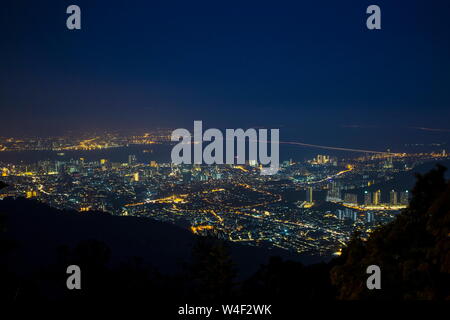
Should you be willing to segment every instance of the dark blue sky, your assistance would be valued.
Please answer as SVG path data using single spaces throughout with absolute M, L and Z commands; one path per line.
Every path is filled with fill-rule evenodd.
M 32 1 L 10 0 L 1 3 L 0 30 L 1 47 L 0 54 L 0 108 L 2 116 L 0 134 L 50 133 L 68 129 L 115 128 L 151 128 L 155 126 L 192 126 L 192 120 L 204 120 L 208 127 L 241 127 L 258 126 L 298 128 L 326 133 L 333 128 L 347 125 L 450 128 L 450 6 L 446 0 L 388 1 L 208 1 L 61 1 Z M 382 31 L 366 30 L 366 7 L 376 3 L 382 8 Z M 82 12 L 82 31 L 66 30 L 66 7 L 71 4 L 80 5 Z

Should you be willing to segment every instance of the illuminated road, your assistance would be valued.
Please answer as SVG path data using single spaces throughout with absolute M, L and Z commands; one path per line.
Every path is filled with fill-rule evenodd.
M 333 178 L 334 178 L 341 175 L 351 171 L 354 169 L 354 166 L 348 165 L 348 169 L 341 171 L 333 175 L 327 177 L 323 179 L 317 181 L 307 182 L 308 185 L 313 184 L 321 183 Z
M 278 143 L 283 144 L 297 145 L 299 146 L 310 147 L 324 149 L 331 150 L 346 151 L 350 152 L 367 153 L 378 154 L 382 154 L 386 155 L 387 154 L 396 155 L 396 153 L 385 152 L 379 151 L 370 150 L 358 149 L 349 148 L 337 147 L 319 145 L 297 142 L 287 142 L 281 141 Z
M 362 153 L 380 154 L 383 155 L 390 155 L 394 156 L 399 154 L 398 153 L 394 153 L 382 151 L 372 150 L 358 149 L 352 148 L 338 147 L 319 145 L 293 141 L 279 141 L 278 144 L 287 144 L 306 147 L 316 148 L 330 150 L 344 151 Z M 262 140 L 257 139 L 255 140 L 250 140 L 251 142 L 262 143 L 276 143 L 276 141 L 272 141 Z M 231 141 L 231 139 L 223 139 L 226 141 Z
M 331 202 L 339 204 L 345 207 L 362 211 L 376 210 L 381 211 L 396 211 L 407 208 L 409 206 L 405 205 L 393 205 L 383 204 L 377 205 L 363 206 L 352 204 L 344 203 L 333 201 L 331 201 Z
M 253 191 L 254 192 L 260 193 L 273 197 L 277 198 L 276 199 L 269 201 L 249 205 L 239 206 L 234 206 L 226 205 L 222 204 L 222 206 L 227 208 L 230 209 L 246 209 L 253 208 L 261 206 L 265 206 L 282 200 L 282 198 L 280 195 L 276 195 L 264 190 L 258 189 L 255 188 L 247 184 L 239 183 L 240 184 L 235 184 L 235 186 L 239 186 Z M 203 199 L 204 201 L 209 203 L 212 204 L 217 204 L 214 202 L 212 202 L 208 199 Z M 222 191 L 225 189 L 221 189 Z

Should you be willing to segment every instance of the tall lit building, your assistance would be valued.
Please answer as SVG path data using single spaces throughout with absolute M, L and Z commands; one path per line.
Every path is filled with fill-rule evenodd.
M 367 221 L 369 223 L 373 223 L 375 222 L 374 217 L 374 213 L 369 211 L 368 211 L 366 215 Z
M 26 198 L 30 198 L 37 197 L 37 191 L 33 190 L 28 190 L 30 191 L 26 191 Z
M 390 196 L 390 205 L 397 205 L 398 203 L 398 195 L 396 191 L 392 190 L 391 189 Z
M 313 191 L 312 187 L 308 187 L 306 191 L 306 201 L 310 203 L 314 202 L 313 201 Z
M 128 164 L 131 165 L 132 165 L 136 164 L 137 160 L 136 156 L 134 155 L 129 155 L 128 158 Z
M 313 163 L 320 164 L 326 164 L 330 162 L 330 157 L 327 155 L 317 155 L 317 156 L 313 161 Z
M 393 166 L 393 161 L 392 157 L 388 157 L 386 161 L 384 163 L 383 168 L 387 169 L 391 169 L 395 166 Z
M 356 222 L 357 218 L 357 213 L 354 211 L 348 208 L 343 209 L 345 210 L 338 209 L 337 213 L 336 215 L 339 220 L 347 220 L 345 219 L 351 220 L 354 222 Z
M 374 192 L 373 197 L 373 204 L 375 205 L 379 205 L 381 201 L 381 192 L 380 190 L 376 190 L 378 191 Z
M 344 202 L 347 203 L 353 204 L 357 204 L 357 196 L 356 194 L 346 193 L 344 196 Z
M 407 190 L 405 191 L 400 193 L 400 204 L 404 205 L 408 205 L 409 203 L 409 191 Z
M 189 183 L 192 179 L 192 174 L 191 170 L 190 170 L 187 168 L 183 168 L 181 172 L 182 175 L 182 179 L 183 183 Z
M 365 191 L 364 194 L 364 205 L 366 205 L 367 206 L 372 204 L 372 200 L 371 193 L 367 191 Z
M 341 201 L 341 189 L 337 182 L 335 181 L 333 181 L 328 187 L 329 189 L 327 193 L 327 201 Z

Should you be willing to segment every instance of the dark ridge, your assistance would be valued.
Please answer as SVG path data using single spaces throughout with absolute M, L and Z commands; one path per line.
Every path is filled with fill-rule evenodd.
M 52 208 L 47 205 L 34 200 L 7 198 L 0 202 L 0 212 L 6 213 L 7 232 L 5 236 L 16 240 L 17 248 L 11 258 L 17 271 L 25 273 L 30 270 L 44 267 L 55 262 L 55 252 L 62 246 L 74 247 L 81 241 L 94 239 L 105 243 L 111 249 L 111 264 L 116 265 L 135 257 L 140 257 L 146 263 L 165 273 L 174 273 L 179 272 L 183 265 L 190 260 L 192 249 L 198 237 L 189 231 L 178 226 L 145 218 L 135 217 L 120 217 L 100 212 L 81 213 L 73 211 L 64 211 Z M 252 273 L 272 255 L 281 256 L 285 258 L 309 263 L 317 261 L 317 258 L 300 257 L 280 249 L 269 249 L 247 246 L 234 243 L 228 243 L 231 255 L 239 268 L 239 276 L 245 277 Z

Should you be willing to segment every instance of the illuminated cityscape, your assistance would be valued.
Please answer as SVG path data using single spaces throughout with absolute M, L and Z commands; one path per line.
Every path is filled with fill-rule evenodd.
M 255 246 L 278 247 L 294 252 L 322 256 L 338 255 L 354 231 L 358 231 L 365 237 L 378 226 L 392 221 L 402 208 L 407 206 L 410 192 L 400 184 L 397 189 L 379 188 L 401 173 L 410 171 L 416 166 L 428 161 L 449 159 L 446 151 L 414 154 L 398 153 L 358 154 L 345 158 L 319 154 L 313 159 L 283 161 L 281 170 L 274 176 L 260 176 L 260 169 L 254 162 L 243 165 L 180 165 L 154 160 L 142 161 L 143 156 L 154 156 L 155 146 L 170 145 L 168 130 L 162 129 L 140 135 L 104 134 L 86 138 L 2 139 L 3 153 L 50 151 L 53 159 L 43 159 L 33 162 L 1 163 L 2 180 L 10 186 L 2 191 L 1 197 L 23 197 L 36 199 L 57 208 L 77 210 L 81 212 L 102 211 L 121 216 L 140 216 L 180 225 L 190 229 L 194 234 L 211 235 L 223 239 Z M 123 158 L 121 162 L 105 158 L 89 160 L 96 149 L 122 148 Z M 130 146 L 138 147 L 137 154 L 125 154 Z M 69 156 L 64 153 L 71 151 L 79 152 Z

